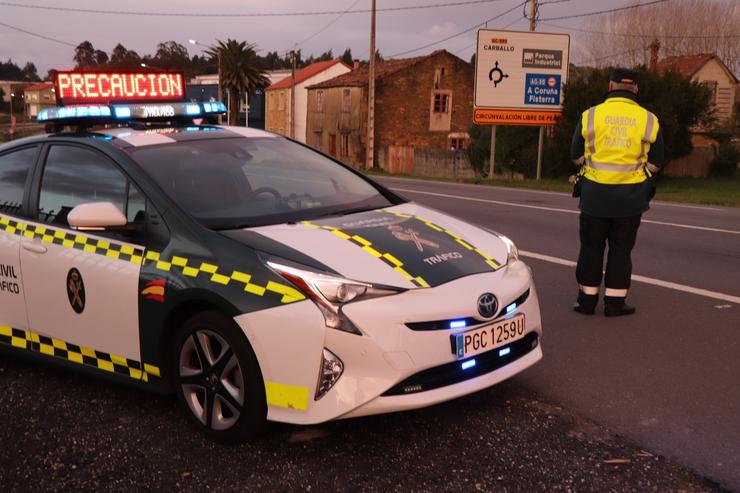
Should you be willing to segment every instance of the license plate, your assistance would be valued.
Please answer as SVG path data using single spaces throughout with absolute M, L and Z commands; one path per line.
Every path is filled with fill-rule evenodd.
M 513 342 L 522 338 L 525 333 L 525 318 L 524 314 L 520 314 L 514 317 L 497 322 L 491 325 L 468 331 L 454 335 L 455 341 L 455 350 L 457 359 L 464 359 L 496 348 Z

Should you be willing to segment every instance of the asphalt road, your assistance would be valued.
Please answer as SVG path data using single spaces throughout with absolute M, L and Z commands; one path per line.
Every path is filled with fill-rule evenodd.
M 532 397 L 532 393 L 509 382 L 464 398 L 421 410 L 332 422 L 314 428 L 277 425 L 253 442 L 230 448 L 207 441 L 187 424 L 172 397 L 159 397 L 38 364 L 0 358 L 0 417 L 0 489 L 7 493 L 46 492 L 214 491 L 221 492 L 443 492 L 540 492 L 723 492 L 721 488 L 577 415 Z
M 573 263 L 578 253 L 578 226 L 577 201 L 565 194 L 383 177 L 377 180 L 412 200 L 499 231 L 515 241 L 534 270 L 543 316 L 545 357 L 541 363 L 513 379 L 515 384 L 526 387 L 551 400 L 629 437 L 637 443 L 665 455 L 731 489 L 740 492 L 740 356 L 740 209 L 655 202 L 644 216 L 633 257 L 633 274 L 644 277 L 641 282 L 634 282 L 628 300 L 639 308 L 635 316 L 613 319 L 583 316 L 570 311 L 577 292 Z

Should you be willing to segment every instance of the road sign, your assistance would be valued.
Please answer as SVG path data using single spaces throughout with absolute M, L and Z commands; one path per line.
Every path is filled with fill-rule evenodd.
M 478 30 L 474 106 L 474 122 L 480 124 L 531 125 L 553 125 L 562 111 L 562 87 L 567 82 L 570 37 L 566 34 L 488 30 Z

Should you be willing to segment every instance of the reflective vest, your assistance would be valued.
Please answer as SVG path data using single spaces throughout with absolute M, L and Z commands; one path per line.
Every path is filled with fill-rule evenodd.
M 610 97 L 604 102 L 585 111 L 582 116 L 582 132 L 585 142 L 585 164 L 582 174 L 592 181 L 604 184 L 633 184 L 645 181 L 650 174 L 647 168 L 647 158 L 650 146 L 656 140 L 659 128 L 658 119 L 651 113 L 630 99 L 621 97 Z

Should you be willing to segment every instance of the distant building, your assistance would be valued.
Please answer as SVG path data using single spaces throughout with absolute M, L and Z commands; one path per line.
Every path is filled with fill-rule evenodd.
M 717 123 L 721 124 L 730 120 L 735 114 L 735 96 L 738 86 L 738 80 L 728 68 L 715 54 L 700 54 L 680 56 L 671 56 L 658 61 L 659 44 L 654 43 L 651 47 L 651 69 L 659 73 L 664 73 L 671 70 L 698 83 L 704 84 L 711 90 L 714 113 Z M 708 128 L 696 127 L 692 129 L 691 141 L 692 150 L 689 155 L 670 161 L 665 168 L 665 174 L 669 176 L 688 177 L 705 177 L 710 174 L 712 161 L 716 158 L 719 143 L 707 133 Z
M 23 88 L 32 84 L 28 82 L 22 81 L 0 80 L 0 87 L 3 91 L 3 95 L 2 102 L 6 103 L 10 102 L 10 94 L 15 93 L 18 98 L 22 92 Z
M 416 151 L 422 149 L 449 150 L 466 148 L 469 142 L 468 130 L 473 123 L 473 91 L 474 69 L 472 65 L 444 50 L 438 50 L 427 56 L 381 61 L 376 64 L 375 125 L 376 165 L 394 172 L 413 172 Z M 368 66 L 362 66 L 349 73 L 309 87 L 307 129 L 307 143 L 356 167 L 365 164 L 368 88 Z
M 30 118 L 36 118 L 40 110 L 56 106 L 56 101 L 53 84 L 51 83 L 39 83 L 24 87 L 24 100 L 26 116 Z
M 307 87 L 314 84 L 320 83 L 349 72 L 350 68 L 339 60 L 329 60 L 315 63 L 296 71 L 294 83 L 290 74 L 266 89 L 266 130 L 284 135 L 290 136 L 291 114 L 291 88 L 295 83 L 295 103 L 294 138 L 301 142 L 306 142 L 306 125 L 308 92 Z
M 218 94 L 218 74 L 206 74 L 193 77 L 188 83 L 186 89 L 186 98 L 191 101 L 213 101 L 217 100 Z M 253 128 L 265 129 L 265 96 L 264 91 L 259 90 L 249 94 L 249 126 Z M 291 73 L 289 70 L 275 70 L 273 71 L 267 71 L 266 75 L 271 84 L 278 81 Z M 243 126 L 247 108 L 243 97 L 240 101 L 240 107 L 239 114 L 240 124 Z M 227 103 L 226 92 L 222 98 L 224 103 Z
M 656 71 L 660 73 L 673 70 L 696 82 L 704 84 L 712 91 L 712 103 L 716 109 L 714 113 L 719 123 L 729 120 L 734 115 L 734 103 L 736 87 L 739 81 L 723 62 L 714 54 L 697 54 L 683 56 L 670 56 L 659 61 L 655 67 Z

